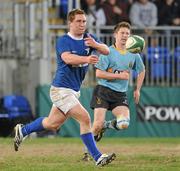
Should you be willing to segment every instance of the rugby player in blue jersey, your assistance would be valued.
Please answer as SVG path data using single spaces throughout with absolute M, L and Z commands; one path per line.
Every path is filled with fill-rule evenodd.
M 95 65 L 96 69 L 96 76 L 98 79 L 98 84 L 95 88 L 93 94 L 91 102 L 91 108 L 94 109 L 94 120 L 92 128 L 93 133 L 96 141 L 100 140 L 104 132 L 107 128 L 111 128 L 116 130 L 120 130 L 127 129 L 129 125 L 130 121 L 130 115 L 127 96 L 126 93 L 128 90 L 129 75 L 131 70 L 135 70 L 138 74 L 134 94 L 135 103 L 139 102 L 140 95 L 140 91 L 145 75 L 145 68 L 140 55 L 138 54 L 133 54 L 127 51 L 125 45 L 127 40 L 130 35 L 131 31 L 131 27 L 129 23 L 125 22 L 121 22 L 116 25 L 114 29 L 114 33 L 115 41 L 114 45 L 109 47 L 110 51 L 109 55 L 99 55 L 99 62 Z M 116 119 L 106 122 L 105 118 L 107 110 L 111 110 Z M 85 151 L 83 159 L 88 161 L 88 153 Z
M 76 9 L 69 12 L 68 16 L 68 20 L 69 32 L 61 37 L 57 39 L 56 45 L 57 63 L 57 68 L 54 79 L 51 86 L 50 91 L 50 96 L 53 103 L 50 113 L 48 117 L 41 117 L 30 123 L 25 125 L 20 124 L 16 125 L 15 129 L 15 133 L 14 144 L 15 151 L 17 151 L 24 138 L 28 135 L 33 132 L 37 132 L 45 130 L 58 130 L 61 125 L 70 117 L 71 117 L 78 121 L 80 125 L 80 132 L 81 138 L 84 144 L 95 161 L 97 165 L 103 166 L 111 162 L 115 157 L 114 153 L 107 155 L 102 153 L 97 149 L 91 129 L 91 121 L 89 115 L 87 111 L 80 103 L 78 99 L 80 95 L 80 87 L 87 71 L 89 64 L 96 64 L 98 61 L 98 57 L 90 54 L 92 51 L 96 50 L 100 53 L 105 55 L 109 55 L 109 48 L 104 44 L 100 42 L 93 36 L 85 33 L 86 27 L 86 17 L 84 11 Z

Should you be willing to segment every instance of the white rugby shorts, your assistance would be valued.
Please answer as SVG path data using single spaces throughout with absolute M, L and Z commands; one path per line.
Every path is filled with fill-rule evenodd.
M 80 91 L 77 92 L 71 89 L 67 88 L 62 88 L 51 86 L 50 91 L 50 97 L 53 103 L 53 105 L 54 105 L 60 109 L 65 114 L 71 109 L 78 104 L 80 104 L 79 100 L 78 100 L 80 96 Z

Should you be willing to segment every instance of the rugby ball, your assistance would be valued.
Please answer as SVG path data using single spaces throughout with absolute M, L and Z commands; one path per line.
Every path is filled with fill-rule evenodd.
M 132 53 L 141 53 L 145 47 L 145 42 L 144 38 L 140 37 L 142 36 L 135 35 L 131 35 L 128 39 L 126 43 L 126 50 Z

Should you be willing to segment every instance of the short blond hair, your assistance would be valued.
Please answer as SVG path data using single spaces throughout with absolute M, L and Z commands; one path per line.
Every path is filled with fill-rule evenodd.
M 85 16 L 85 12 L 83 10 L 79 9 L 74 9 L 68 13 L 67 20 L 71 22 L 74 20 L 76 15 L 80 14 L 84 14 Z
M 119 23 L 115 26 L 113 31 L 115 32 L 113 33 L 117 33 L 118 32 L 120 28 L 124 27 L 129 29 L 131 32 L 131 25 L 127 22 L 121 22 Z

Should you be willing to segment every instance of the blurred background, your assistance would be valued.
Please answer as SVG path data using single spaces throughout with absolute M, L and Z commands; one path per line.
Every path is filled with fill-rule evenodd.
M 140 105 L 135 105 L 133 99 L 133 89 L 137 73 L 133 73 L 129 83 L 129 90 L 128 94 L 131 114 L 131 124 L 128 130 L 119 132 L 108 131 L 105 136 L 152 137 L 175 137 L 180 136 L 180 0 L 1 0 L 0 3 L 0 98 L 0 136 L 10 136 L 15 123 L 27 123 L 39 116 L 47 116 L 50 110 L 52 104 L 49 98 L 49 88 L 56 69 L 56 63 L 55 44 L 57 37 L 67 33 L 67 25 L 66 21 L 67 13 L 74 8 L 81 8 L 86 12 L 87 18 L 87 31 L 94 34 L 103 42 L 110 46 L 114 41 L 112 31 L 114 26 L 119 22 L 124 21 L 130 22 L 133 27 L 132 34 L 136 34 L 142 36 L 146 42 L 146 47 L 141 55 L 146 68 L 146 75 L 141 94 Z M 94 67 L 91 65 L 88 73 L 82 87 L 80 100 L 87 109 L 93 120 L 93 111 L 90 109 L 89 104 L 93 88 L 96 84 L 95 71 Z M 57 133 L 47 132 L 38 136 L 50 135 L 69 136 L 75 137 L 79 135 L 79 125 L 70 119 Z M 109 112 L 106 119 L 113 118 Z

